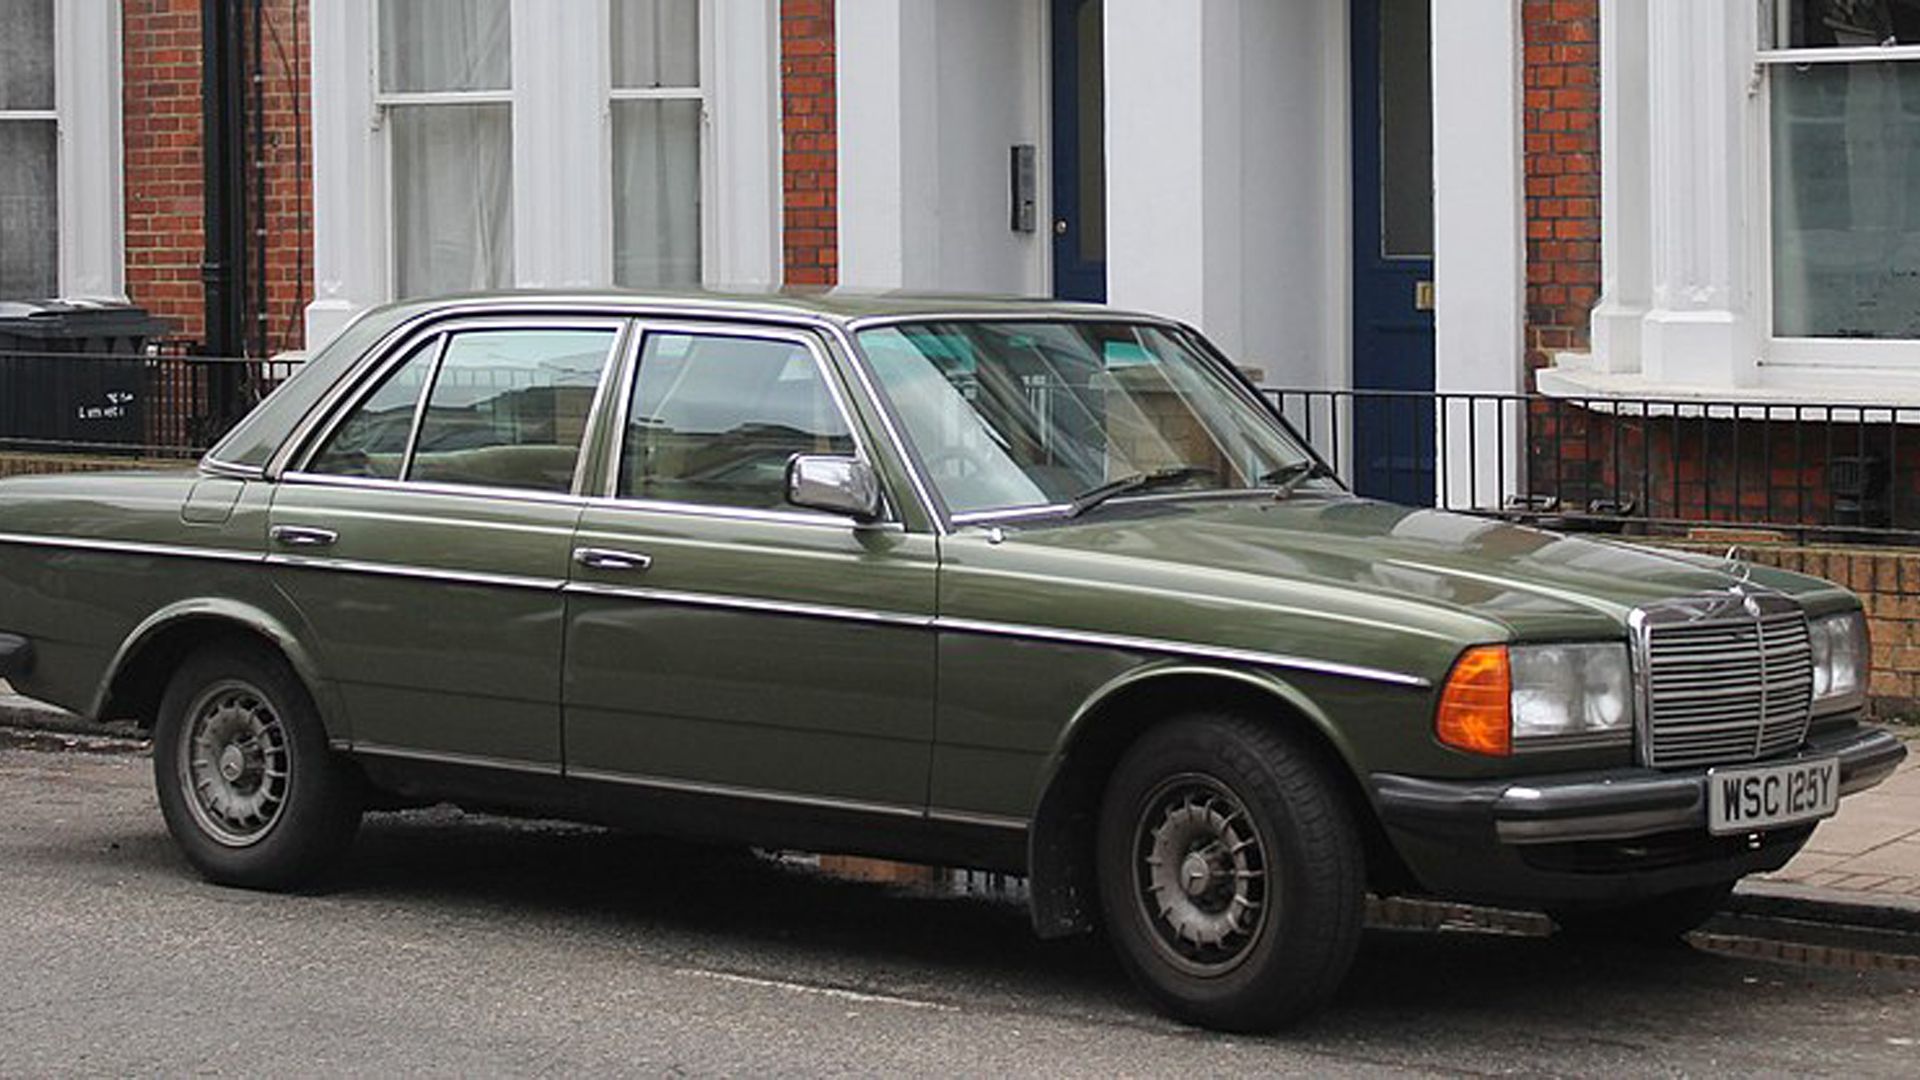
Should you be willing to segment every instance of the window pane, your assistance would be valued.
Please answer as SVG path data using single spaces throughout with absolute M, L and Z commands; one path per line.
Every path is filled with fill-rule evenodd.
M 389 92 L 504 90 L 511 86 L 510 0 L 380 0 L 379 34 L 380 89 Z
M 53 0 L 0 0 L 0 71 L 0 110 L 49 110 L 54 108 L 53 42 Z
M 1433 121 L 1431 66 L 1431 0 L 1383 0 L 1380 11 L 1380 42 L 1382 253 L 1386 258 L 1432 258 L 1434 250 Z
M 1867 47 L 1888 44 L 1920 44 L 1920 0 L 1764 0 L 1764 9 L 1771 13 L 1766 23 L 1771 33 L 1771 48 Z
M 428 482 L 505 487 L 557 492 L 570 492 L 588 413 L 615 336 L 612 330 L 502 330 L 458 334 L 451 341 L 429 400 L 409 479 Z
M 700 232 L 700 102 L 688 100 L 616 101 L 613 106 L 615 248 L 615 281 L 626 286 L 693 285 L 701 281 Z
M 1787 337 L 1920 338 L 1920 64 L 1863 63 L 1772 68 L 1772 137 L 1774 333 Z
M 508 104 L 393 107 L 388 112 L 391 142 L 396 291 L 402 297 L 506 287 L 512 283 L 511 114 Z
M 623 454 L 620 493 L 624 496 L 754 508 L 775 508 L 785 506 L 785 471 L 789 458 L 798 453 L 852 454 L 854 441 L 809 350 L 798 345 L 754 339 L 667 334 L 649 336 L 643 351 Z
M 699 0 L 613 0 L 611 14 L 613 43 L 612 62 L 613 86 L 620 88 L 697 87 L 700 81 L 698 16 Z
M 320 474 L 398 479 L 420 394 L 429 374 L 441 339 L 434 338 L 421 345 L 335 432 L 324 450 L 311 462 L 308 471 Z
M 0 120 L 0 298 L 38 298 L 54 296 L 59 292 L 58 273 L 56 129 L 52 121 Z

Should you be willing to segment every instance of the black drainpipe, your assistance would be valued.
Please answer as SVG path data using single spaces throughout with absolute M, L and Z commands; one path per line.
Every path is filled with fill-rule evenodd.
M 239 356 L 246 350 L 247 206 L 245 190 L 245 58 L 241 9 L 236 0 L 202 0 L 203 76 L 204 231 L 205 249 L 202 270 L 205 312 L 205 353 L 217 357 Z M 209 369 L 210 422 L 221 431 L 236 414 L 241 372 L 239 365 L 214 364 Z

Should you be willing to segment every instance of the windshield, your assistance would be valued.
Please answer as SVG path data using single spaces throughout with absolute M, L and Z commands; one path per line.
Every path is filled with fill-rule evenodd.
M 939 492 L 954 515 L 1089 504 L 1107 492 L 1248 489 L 1274 484 L 1276 477 L 1297 474 L 1310 457 L 1260 405 L 1230 383 L 1229 377 L 1168 329 L 1147 323 L 1007 320 L 895 324 L 858 333 L 859 344 Z

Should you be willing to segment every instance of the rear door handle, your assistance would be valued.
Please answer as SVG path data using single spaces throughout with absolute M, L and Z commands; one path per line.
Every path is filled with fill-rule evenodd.
M 592 569 L 619 571 L 644 571 L 651 567 L 652 557 L 641 553 L 602 548 L 580 547 L 573 552 L 574 561 L 581 566 Z
M 322 528 L 303 526 L 281 525 L 270 528 L 270 537 L 277 543 L 291 547 L 331 547 L 338 539 L 337 532 Z

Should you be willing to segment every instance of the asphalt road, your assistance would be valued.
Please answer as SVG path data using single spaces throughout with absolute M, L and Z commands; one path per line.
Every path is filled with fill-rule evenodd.
M 711 1074 L 1226 1075 L 1264 1073 L 1840 1074 L 1920 1075 L 1920 975 L 1793 966 L 1690 951 L 1586 950 L 1545 938 L 1370 930 L 1350 984 L 1330 1011 L 1286 1035 L 1252 1040 L 1184 1029 L 1145 1010 L 1097 941 L 1037 942 L 1013 903 L 834 880 L 781 864 L 578 828 L 468 818 L 446 810 L 371 817 L 343 877 L 320 895 L 278 896 L 218 889 L 197 881 L 169 845 L 150 791 L 149 762 L 131 754 L 55 753 L 0 747 L 0 1077 L 70 1074 Z

